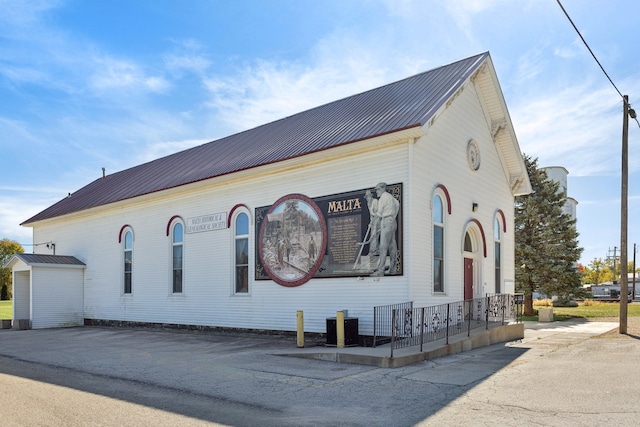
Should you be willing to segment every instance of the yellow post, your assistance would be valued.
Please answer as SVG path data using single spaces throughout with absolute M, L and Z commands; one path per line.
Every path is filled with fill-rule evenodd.
M 304 348 L 304 326 L 303 311 L 297 311 L 297 347 L 300 348 Z
M 345 340 L 344 319 L 344 312 L 339 310 L 336 314 L 336 328 L 337 344 L 337 348 L 344 348 L 345 344 Z

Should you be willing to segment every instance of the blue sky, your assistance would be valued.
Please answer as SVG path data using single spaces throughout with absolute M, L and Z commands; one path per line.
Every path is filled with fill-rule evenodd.
M 522 151 L 539 159 L 539 166 L 563 166 L 569 170 L 568 193 L 578 201 L 578 228 L 584 263 L 607 256 L 608 250 L 620 245 L 620 186 L 622 101 L 582 43 L 555 0 L 273 0 L 193 1 L 153 0 L 0 0 L 0 236 L 31 244 L 31 230 L 18 224 L 100 176 L 104 167 L 111 173 L 412 75 L 488 50 L 491 54 Z M 621 92 L 629 95 L 632 106 L 640 97 L 640 1 L 562 0 L 564 6 Z M 632 120 L 629 129 L 629 260 L 634 243 L 640 243 L 640 127 Z

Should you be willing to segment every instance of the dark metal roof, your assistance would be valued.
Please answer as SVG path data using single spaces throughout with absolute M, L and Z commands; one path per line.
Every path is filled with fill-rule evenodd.
M 61 266 L 65 265 L 70 266 L 85 266 L 85 263 L 72 256 L 51 255 L 43 254 L 15 253 L 7 262 L 6 265 L 10 264 L 13 259 L 20 259 L 28 265 L 52 265 Z
M 346 144 L 426 124 L 437 111 L 490 55 L 486 52 L 384 86 L 318 107 L 242 132 L 100 178 L 84 187 L 22 223 L 27 224 L 167 189 L 297 157 Z

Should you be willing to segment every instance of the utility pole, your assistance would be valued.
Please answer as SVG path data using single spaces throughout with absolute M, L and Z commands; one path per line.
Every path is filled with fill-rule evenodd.
M 627 256 L 628 258 L 627 245 L 628 217 L 628 121 L 629 117 L 635 118 L 636 114 L 634 110 L 629 108 L 628 95 L 623 95 L 623 118 L 622 141 L 621 183 L 621 228 L 620 269 L 620 319 L 619 334 L 627 334 L 628 294 L 628 273 Z

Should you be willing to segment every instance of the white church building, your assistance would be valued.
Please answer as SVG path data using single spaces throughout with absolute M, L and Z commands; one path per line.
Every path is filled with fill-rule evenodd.
M 304 311 L 305 332 L 325 332 L 325 321 L 341 309 L 359 320 L 360 334 L 372 334 L 374 306 L 413 301 L 416 306 L 429 306 L 480 297 L 491 293 L 514 293 L 514 196 L 532 192 L 527 172 L 489 52 L 485 52 L 396 82 L 112 174 L 104 174 L 21 224 L 33 229 L 33 242 L 50 242 L 36 247 L 34 254 L 17 254 L 6 264 L 13 269 L 14 319 L 28 319 L 32 329 L 112 322 L 149 323 L 283 331 L 296 331 L 296 311 Z

